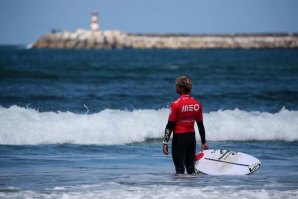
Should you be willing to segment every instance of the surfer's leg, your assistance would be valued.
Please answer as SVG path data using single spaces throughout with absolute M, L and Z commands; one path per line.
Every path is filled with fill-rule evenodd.
M 186 138 L 187 140 L 186 155 L 185 159 L 185 163 L 186 169 L 188 174 L 193 174 L 195 173 L 194 164 L 195 160 L 196 142 L 195 137 L 195 133 L 188 133 Z
M 177 174 L 184 174 L 185 169 L 184 169 L 185 151 L 183 141 L 181 136 L 179 135 L 175 135 L 174 133 L 172 144 L 172 156 L 176 171 Z

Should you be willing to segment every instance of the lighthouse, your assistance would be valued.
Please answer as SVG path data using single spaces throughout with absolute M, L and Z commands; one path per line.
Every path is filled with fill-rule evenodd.
M 99 31 L 99 26 L 98 17 L 98 13 L 96 12 L 92 12 L 91 15 L 92 15 L 91 19 L 91 23 L 90 27 L 91 25 L 91 30 L 92 32 L 96 32 Z

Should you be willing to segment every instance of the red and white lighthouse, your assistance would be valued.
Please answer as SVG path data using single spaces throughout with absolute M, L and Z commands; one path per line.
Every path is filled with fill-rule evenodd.
M 96 32 L 99 31 L 99 27 L 98 14 L 97 12 L 92 12 L 91 16 L 92 14 L 91 21 L 91 30 L 92 32 Z

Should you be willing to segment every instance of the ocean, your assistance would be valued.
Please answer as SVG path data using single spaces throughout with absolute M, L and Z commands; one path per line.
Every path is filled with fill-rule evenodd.
M 27 49 L 23 46 L 0 46 L 0 198 L 158 198 L 262 198 L 298 198 L 298 49 L 254 49 L 170 50 L 162 49 L 140 50 L 127 49 L 119 50 L 65 50 Z M 194 83 L 191 95 L 200 101 L 203 107 L 207 142 L 210 149 L 226 149 L 247 153 L 256 157 L 262 162 L 262 167 L 253 174 L 245 176 L 213 176 L 207 175 L 185 176 L 176 176 L 171 156 L 165 156 L 162 152 L 162 139 L 169 112 L 169 104 L 178 97 L 175 91 L 175 78 L 180 75 L 189 75 Z M 197 131 L 197 151 L 200 149 L 200 138 Z

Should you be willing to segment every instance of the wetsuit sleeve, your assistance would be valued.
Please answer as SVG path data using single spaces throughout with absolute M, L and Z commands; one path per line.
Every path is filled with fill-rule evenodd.
M 174 128 L 175 122 L 171 121 L 168 121 L 168 122 L 165 129 L 164 139 L 163 143 L 166 144 L 168 144 L 171 134 Z
M 197 121 L 197 125 L 198 125 L 199 132 L 201 139 L 201 143 L 204 144 L 206 143 L 205 134 L 205 130 L 204 126 L 203 121 Z
M 175 122 L 177 118 L 177 108 L 175 104 L 176 103 L 171 103 L 170 110 L 169 119 L 168 117 L 168 122 L 165 129 L 164 139 L 163 143 L 166 144 L 168 144 L 172 131 L 174 130 Z

